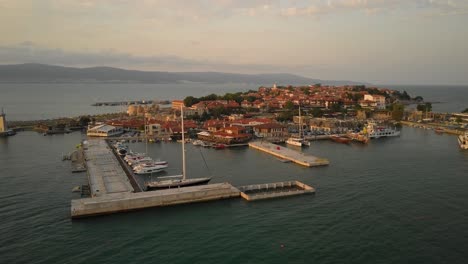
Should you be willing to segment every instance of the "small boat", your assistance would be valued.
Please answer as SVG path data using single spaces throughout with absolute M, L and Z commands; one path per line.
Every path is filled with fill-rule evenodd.
M 146 167 L 161 166 L 167 166 L 168 164 L 168 162 L 166 161 L 162 161 L 158 160 L 160 161 L 145 162 L 139 163 L 134 165 L 133 169 L 135 170 Z
M 330 139 L 335 142 L 345 144 L 349 144 L 351 140 L 350 138 L 342 136 L 333 135 L 329 137 L 331 138 Z
M 222 144 L 218 144 L 214 145 L 214 148 L 217 149 L 225 149 L 226 147 L 226 145 Z
M 199 146 L 203 145 L 204 142 L 201 140 L 195 140 L 191 143 L 195 146 Z
M 146 167 L 142 167 L 135 170 L 134 173 L 138 175 L 145 175 L 160 172 L 165 170 L 168 166 L 166 165 L 155 165 L 157 166 Z
M 304 139 L 300 138 L 291 137 L 286 140 L 286 142 L 287 144 L 295 146 L 301 147 L 305 144 L 303 144 L 303 140 Z
M 132 166 L 137 164 L 149 162 L 153 162 L 153 159 L 150 157 L 145 157 L 143 158 L 132 160 L 127 161 L 128 164 Z
M 434 132 L 438 134 L 442 134 L 444 131 L 444 129 L 440 127 L 438 127 L 434 129 Z

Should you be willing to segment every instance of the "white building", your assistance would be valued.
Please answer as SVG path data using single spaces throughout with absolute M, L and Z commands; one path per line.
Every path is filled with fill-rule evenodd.
M 149 136 L 160 136 L 162 129 L 161 124 L 155 123 L 154 124 L 150 124 L 146 125 L 146 130 Z
M 96 137 L 108 137 L 117 136 L 123 133 L 123 128 L 105 124 L 102 124 L 89 129 L 88 128 L 87 135 L 87 136 Z
M 366 94 L 364 96 L 364 101 L 370 101 L 375 102 L 377 110 L 378 109 L 385 109 L 386 107 L 386 103 L 385 96 L 380 95 L 376 95 Z

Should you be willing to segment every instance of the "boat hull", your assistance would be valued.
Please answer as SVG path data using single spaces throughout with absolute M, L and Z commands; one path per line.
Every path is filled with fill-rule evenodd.
M 349 144 L 351 140 L 351 139 L 345 137 L 333 136 L 329 138 L 331 139 L 331 140 L 335 142 L 345 144 Z
M 302 147 L 303 145 L 302 141 L 295 139 L 288 139 L 286 142 L 286 144 L 292 145 L 293 146 Z
M 203 185 L 208 183 L 211 179 L 212 178 L 193 178 L 195 179 L 177 180 L 172 181 L 164 182 L 166 181 L 158 182 L 151 182 L 146 185 L 147 189 L 150 190 L 164 189 L 175 188 L 192 186 Z

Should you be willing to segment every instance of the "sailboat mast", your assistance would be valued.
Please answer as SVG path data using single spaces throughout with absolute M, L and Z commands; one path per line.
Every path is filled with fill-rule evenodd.
M 181 124 L 182 142 L 182 168 L 183 180 L 187 179 L 186 178 L 186 169 L 185 152 L 185 143 L 184 126 L 183 108 L 183 104 L 181 107 Z
M 302 123 L 301 112 L 301 108 L 299 103 L 299 136 L 302 140 L 303 137 L 302 130 Z
M 146 112 L 145 111 L 144 119 L 145 123 L 144 121 L 145 126 L 144 124 L 145 128 L 144 126 L 145 130 L 144 131 L 145 133 L 144 132 L 145 139 L 145 153 L 148 154 L 148 141 L 147 130 L 148 126 L 147 128 Z

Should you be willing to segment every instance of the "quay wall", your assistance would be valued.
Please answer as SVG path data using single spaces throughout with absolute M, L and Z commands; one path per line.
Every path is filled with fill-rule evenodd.
M 401 121 L 401 124 L 413 127 L 419 127 L 435 129 L 436 128 L 443 128 L 443 133 L 446 133 L 456 135 L 460 135 L 464 134 L 465 131 L 463 130 L 454 129 L 450 129 L 446 127 L 442 124 L 426 123 L 421 123 L 406 121 Z
M 191 203 L 230 198 L 240 196 L 240 190 L 227 183 L 220 183 L 201 186 L 196 186 L 156 191 L 133 193 L 123 193 L 109 194 L 105 196 L 99 197 L 72 200 L 71 205 L 71 217 L 75 218 L 98 215 L 129 211 L 152 207 L 167 206 L 187 203 Z

